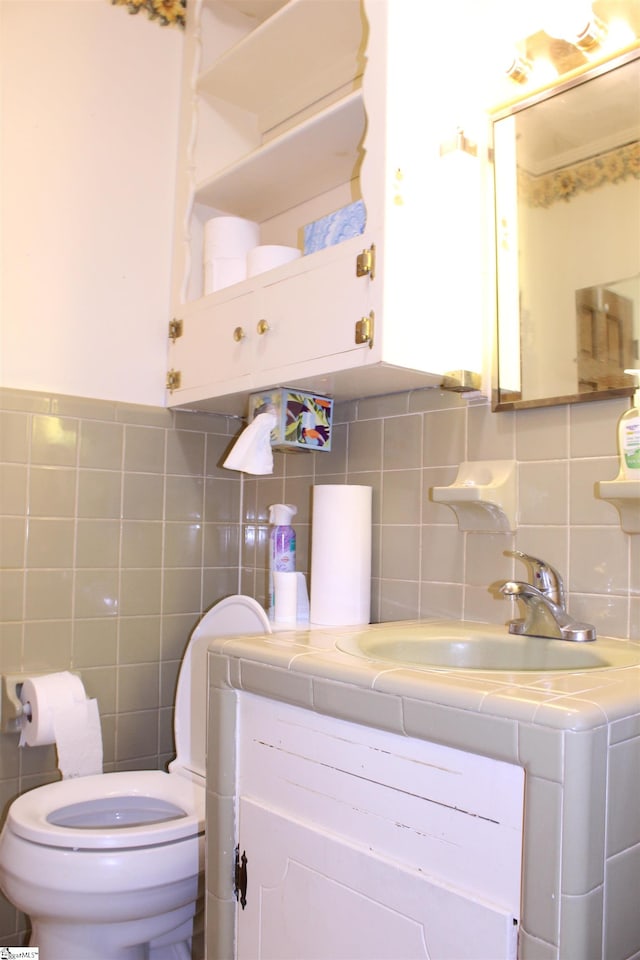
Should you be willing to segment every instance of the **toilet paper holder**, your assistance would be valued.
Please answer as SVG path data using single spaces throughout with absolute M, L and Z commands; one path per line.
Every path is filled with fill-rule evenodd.
M 20 732 L 24 719 L 31 719 L 31 705 L 23 703 L 21 699 L 21 693 L 24 682 L 29 677 L 34 677 L 44 675 L 31 673 L 29 674 L 8 674 L 2 676 L 0 703 L 0 732 L 7 733 Z M 81 676 L 77 671 L 69 671 L 76 675 Z

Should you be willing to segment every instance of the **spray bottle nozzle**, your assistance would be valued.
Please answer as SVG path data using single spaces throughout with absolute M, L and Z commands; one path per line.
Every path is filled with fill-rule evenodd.
M 297 512 L 297 506 L 290 504 L 274 504 L 269 507 L 269 523 L 276 526 L 288 526 Z

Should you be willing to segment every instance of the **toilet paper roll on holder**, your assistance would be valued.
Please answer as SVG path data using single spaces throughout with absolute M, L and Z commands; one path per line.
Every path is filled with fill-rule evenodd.
M 30 721 L 32 716 L 31 703 L 23 702 L 21 698 L 22 687 L 28 676 L 33 677 L 39 674 L 8 674 L 2 676 L 0 707 L 0 731 L 6 733 L 19 732 L 26 721 Z M 76 671 L 72 671 L 77 676 L 81 675 Z

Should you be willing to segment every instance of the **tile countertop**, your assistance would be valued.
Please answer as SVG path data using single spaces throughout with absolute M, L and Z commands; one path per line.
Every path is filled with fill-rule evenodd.
M 439 733 L 430 727 L 424 707 L 439 707 L 470 715 L 473 725 L 468 740 L 464 730 L 447 730 L 446 741 L 452 746 L 452 734 L 461 748 L 476 750 L 483 718 L 487 732 L 500 730 L 500 721 L 517 721 L 560 730 L 586 731 L 640 714 L 640 665 L 546 671 L 487 670 L 403 665 L 379 659 L 369 659 L 344 652 L 337 647 L 364 630 L 391 637 L 420 625 L 420 620 L 352 627 L 318 627 L 290 630 L 279 630 L 269 635 L 227 638 L 212 642 L 210 649 L 234 660 L 227 680 L 231 686 L 283 700 L 349 720 L 423 738 Z M 640 664 L 640 643 L 620 639 L 617 643 L 636 652 Z M 409 704 L 422 704 L 423 725 Z M 597 650 L 598 641 L 575 646 Z M 484 746 L 497 746 L 493 734 Z M 359 696 L 358 692 L 385 695 L 381 697 Z M 390 709 L 384 709 L 383 702 L 388 699 Z
M 640 878 L 640 808 L 629 810 L 629 777 L 640 763 L 640 666 L 548 671 L 490 671 L 400 666 L 387 661 L 365 659 L 341 651 L 336 645 L 366 630 L 388 635 L 417 627 L 419 620 L 366 626 L 279 630 L 269 635 L 225 637 L 210 642 L 209 653 L 212 717 L 219 716 L 229 694 L 243 691 L 292 704 L 348 721 L 518 764 L 525 769 L 525 817 L 523 847 L 523 883 L 519 954 L 521 960 L 592 960 L 596 955 L 621 960 L 640 951 L 640 918 L 634 898 L 628 896 L 630 878 Z M 621 640 L 622 649 L 640 654 L 640 642 Z M 228 736 L 213 725 L 209 738 Z M 219 796 L 211 785 L 212 810 Z

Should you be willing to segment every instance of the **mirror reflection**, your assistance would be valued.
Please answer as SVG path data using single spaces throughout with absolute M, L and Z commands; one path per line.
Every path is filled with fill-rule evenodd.
M 498 311 L 498 355 L 494 410 L 632 394 L 633 378 L 624 373 L 625 368 L 640 366 L 637 352 L 640 335 L 640 49 L 506 112 L 494 121 L 494 146 Z

